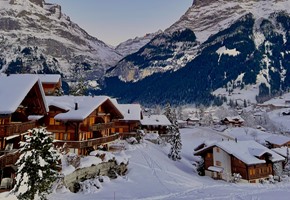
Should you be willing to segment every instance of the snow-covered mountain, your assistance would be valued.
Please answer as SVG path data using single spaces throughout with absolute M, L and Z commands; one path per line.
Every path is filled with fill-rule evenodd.
M 127 40 L 124 42 L 123 42 L 116 46 L 115 50 L 117 51 L 124 57 L 128 55 L 132 54 L 136 52 L 142 47 L 144 46 L 149 42 L 157 35 L 163 32 L 160 30 L 154 33 L 150 33 L 146 34 L 142 37 L 136 37 L 132 39 Z
M 77 67 L 82 68 L 88 76 L 98 77 L 103 75 L 104 71 L 121 59 L 121 55 L 115 50 L 96 38 L 92 37 L 75 23 L 71 21 L 69 17 L 62 13 L 60 5 L 54 4 L 49 4 L 42 0 L 0 0 L 0 72 L 16 73 L 21 72 L 52 73 L 61 73 L 65 75 L 70 76 L 73 69 Z
M 253 85 L 257 88 L 256 93 L 259 97 L 276 94 L 287 89 L 290 82 L 290 32 L 290 19 L 289 12 L 290 0 L 223 0 L 207 1 L 197 0 L 179 20 L 162 33 L 156 36 L 137 52 L 124 58 L 112 69 L 108 71 L 108 78 L 104 80 L 105 90 L 108 94 L 120 97 L 127 101 L 140 101 L 144 103 L 165 103 L 169 101 L 176 103 L 208 102 L 216 99 L 211 93 L 221 87 L 229 94 L 238 87 L 241 91 Z M 113 85 L 119 86 L 112 89 Z

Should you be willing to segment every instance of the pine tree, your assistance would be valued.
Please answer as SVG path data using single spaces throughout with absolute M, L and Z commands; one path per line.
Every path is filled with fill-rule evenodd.
M 21 200 L 29 200 L 39 198 L 42 200 L 47 199 L 46 195 L 50 193 L 52 184 L 57 178 L 57 168 L 58 156 L 57 152 L 53 147 L 52 139 L 48 136 L 51 134 L 43 128 L 35 129 L 31 130 L 29 135 L 25 136 L 27 141 L 21 142 L 20 147 L 20 157 L 16 163 L 17 167 L 18 167 L 16 179 L 16 184 L 12 192 L 16 194 L 17 198 Z
M 171 113 L 170 117 L 172 125 L 171 124 L 168 128 L 168 134 L 172 135 L 171 136 L 169 140 L 170 145 L 171 143 L 171 147 L 168 157 L 175 161 L 181 159 L 181 153 L 182 145 L 181 141 L 180 132 L 178 126 L 178 124 L 175 111 L 171 111 L 170 113 Z

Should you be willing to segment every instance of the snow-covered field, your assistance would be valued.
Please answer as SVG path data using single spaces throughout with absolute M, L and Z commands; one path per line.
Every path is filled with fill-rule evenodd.
M 216 131 L 206 127 L 194 127 L 181 129 L 181 135 L 183 143 L 182 154 L 182 160 L 174 162 L 167 157 L 169 150 L 169 146 L 157 145 L 147 141 L 143 143 L 134 145 L 129 145 L 125 151 L 126 155 L 130 157 L 128 174 L 124 177 L 119 177 L 113 180 L 104 179 L 100 189 L 93 192 L 86 192 L 72 193 L 67 190 L 61 192 L 59 191 L 49 195 L 48 200 L 61 200 L 65 199 L 76 200 L 88 200 L 92 199 L 113 200 L 111 199 L 126 200 L 138 199 L 147 200 L 157 200 L 161 199 L 165 200 L 186 199 L 213 199 L 232 200 L 236 199 L 251 200 L 264 200 L 271 199 L 288 200 L 290 195 L 290 182 L 284 182 L 273 184 L 257 184 L 235 183 L 230 183 L 220 180 L 214 180 L 209 177 L 203 176 L 199 176 L 194 172 L 192 164 L 194 159 L 193 156 L 193 148 L 205 140 L 221 140 L 221 138 L 226 138 L 231 137 L 234 132 L 238 132 L 242 133 L 243 128 L 225 132 L 225 136 Z M 1 193 L 0 198 L 9 200 L 16 199 L 15 196 L 6 196 L 8 193 Z

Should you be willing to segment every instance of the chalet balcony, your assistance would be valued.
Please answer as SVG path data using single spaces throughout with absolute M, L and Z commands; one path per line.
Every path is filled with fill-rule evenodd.
M 90 126 L 89 129 L 91 131 L 98 131 L 110 128 L 113 128 L 114 126 L 114 122 L 109 122 L 111 123 L 101 123 L 95 124 Z
M 0 155 L 0 169 L 4 168 L 6 166 L 10 166 L 15 164 L 18 159 L 20 155 L 19 151 L 16 151 L 12 152 L 6 152 L 3 154 L 4 153 L 0 153 L 4 155 Z
M 78 148 L 76 149 L 91 147 L 95 145 L 100 145 L 114 141 L 118 139 L 119 138 L 119 134 L 117 132 L 116 134 L 105 137 L 97 138 L 90 139 L 81 141 L 71 141 L 59 140 L 55 140 L 54 143 L 57 146 L 63 146 L 65 142 L 70 148 Z
M 5 137 L 13 135 L 27 132 L 30 129 L 32 129 L 36 127 L 36 122 L 34 121 L 31 121 L 27 122 L 13 122 L 9 124 L 1 125 L 0 126 L 0 137 Z

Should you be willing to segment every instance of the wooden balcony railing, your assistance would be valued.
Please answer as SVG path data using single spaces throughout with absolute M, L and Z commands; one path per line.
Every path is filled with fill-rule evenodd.
M 119 138 L 119 134 L 117 132 L 116 134 L 105 137 L 91 139 L 80 141 L 69 141 L 59 140 L 55 140 L 54 143 L 57 146 L 63 146 L 65 142 L 70 148 L 82 148 L 91 147 L 95 145 L 100 145 L 117 140 Z
M 19 123 L 13 122 L 10 124 L 0 125 L 0 137 L 5 137 L 10 136 L 15 134 L 24 133 L 28 131 L 30 129 L 32 129 L 36 127 L 36 122 L 34 121 L 31 121 L 27 122 Z
M 111 123 L 102 123 L 91 125 L 89 128 L 90 131 L 98 131 L 114 127 L 114 122 L 109 122 Z
M 5 167 L 5 166 L 14 165 L 18 159 L 20 155 L 19 151 L 17 150 L 18 151 L 10 152 L 5 152 L 3 156 L 2 154 L 0 157 L 0 167 L 1 169 Z

